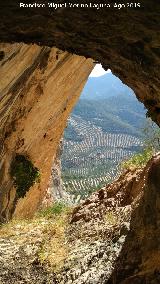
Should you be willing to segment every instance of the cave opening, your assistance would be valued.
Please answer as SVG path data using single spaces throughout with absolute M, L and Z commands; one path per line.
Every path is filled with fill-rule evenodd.
M 89 199 L 85 200 L 80 207 L 75 208 L 71 217 L 69 232 L 68 243 L 72 245 L 73 239 L 76 244 L 72 248 L 72 253 L 76 255 L 75 247 L 79 249 L 79 256 L 78 263 L 83 263 L 85 272 L 89 275 L 86 283 L 90 283 L 95 276 L 98 266 L 98 274 L 96 279 L 94 279 L 94 283 L 118 283 L 130 274 L 131 269 L 133 269 L 132 262 L 126 253 L 130 248 L 136 269 L 141 261 L 141 247 L 145 252 L 145 248 L 150 247 L 150 243 L 144 240 L 145 230 L 141 225 L 155 222 L 154 218 L 156 205 L 156 197 L 152 198 L 151 192 L 146 204 L 141 201 L 139 205 L 134 212 L 136 218 L 131 221 L 132 215 L 131 204 L 139 189 L 135 176 L 126 175 L 122 181 L 121 180 L 114 184 L 113 192 L 109 188 L 105 191 L 103 187 L 115 177 L 118 170 L 117 165 L 123 158 L 127 158 L 136 153 L 143 147 L 143 142 L 140 141 L 140 134 L 138 135 L 137 124 L 140 118 L 141 109 L 137 106 L 138 102 L 133 95 L 133 92 L 110 72 L 106 72 L 102 76 L 96 77 L 90 76 L 85 88 L 82 93 L 79 103 L 82 104 L 76 106 L 69 121 L 68 129 L 70 130 L 66 139 L 66 153 L 69 154 L 68 142 L 76 148 L 78 144 L 85 150 L 80 157 L 73 151 L 71 153 L 72 162 L 69 158 L 65 167 L 71 169 L 71 183 L 73 180 L 73 173 L 75 177 L 75 183 L 78 188 L 65 189 L 73 195 L 78 193 L 76 200 L 80 201 L 79 196 L 85 199 L 96 189 L 100 188 L 93 196 L 93 202 Z M 38 154 L 43 163 L 38 163 L 41 165 L 47 162 L 44 149 L 44 145 L 48 145 L 49 156 L 54 142 L 58 143 L 60 134 L 55 135 L 57 127 L 62 122 L 61 130 L 63 129 L 69 110 L 66 104 L 71 97 L 67 97 L 72 88 L 68 88 L 65 93 L 66 101 L 63 101 L 64 93 L 59 91 L 59 87 L 63 85 L 63 80 L 68 82 L 68 77 L 73 87 L 75 82 L 69 77 L 70 73 L 66 65 L 64 69 L 67 74 L 66 77 L 62 78 L 61 84 L 55 84 L 55 78 L 51 78 L 46 84 L 43 90 L 43 84 L 36 88 L 35 95 L 37 96 L 32 108 L 26 114 L 28 121 L 27 128 L 33 131 L 29 141 L 30 150 L 33 156 Z M 24 142 L 23 145 L 16 143 L 16 151 L 24 151 L 27 146 L 24 134 L 28 138 L 27 134 L 24 130 L 23 123 L 18 130 L 16 138 L 20 135 Z M 68 60 L 72 60 L 71 55 L 62 53 L 57 59 L 57 51 L 53 51 L 51 55 L 52 63 L 55 59 L 55 66 L 62 67 L 58 60 L 65 62 L 64 58 Z M 46 117 L 46 110 L 45 103 L 48 102 L 48 110 L 51 102 L 55 103 L 55 98 L 61 114 L 53 126 L 57 112 L 53 115 L 52 107 L 48 116 Z M 108 280 L 112 272 L 114 278 L 115 261 L 120 271 L 115 282 Z M 89 187 L 86 192 L 87 184 L 85 179 L 85 183 L 79 182 L 86 177 L 86 172 L 85 164 L 86 160 L 89 161 L 88 181 Z M 73 277 L 69 270 L 68 275 L 62 273 L 63 283 L 67 283 L 67 277 Z M 45 127 L 52 118 L 52 132 L 46 130 Z M 77 166 L 77 170 L 85 168 L 85 172 L 80 172 L 78 182 L 77 179 L 77 173 L 73 172 Z M 142 170 L 137 169 L 132 172 L 140 178 L 143 174 Z M 34 152 L 35 148 L 34 137 L 35 139 L 38 132 L 38 138 L 37 149 L 42 151 Z M 44 115 L 39 128 L 39 115 L 36 107 Z M 10 134 L 12 135 L 5 138 L 9 146 L 10 138 L 16 133 L 17 129 Z M 103 173 L 101 183 L 96 183 L 93 181 Z M 35 126 L 37 126 L 35 133 L 32 126 L 33 118 L 37 117 Z M 89 243 L 88 248 L 84 250 L 85 237 L 89 239 Z M 50 85 L 54 87 L 53 93 L 55 97 L 51 98 Z M 96 90 L 98 84 L 101 89 L 94 95 L 93 90 Z M 86 89 L 91 81 L 91 89 L 88 94 Z M 122 258 L 122 266 L 120 266 L 117 257 L 118 256 Z M 155 104 L 154 101 L 147 101 L 152 108 Z M 136 244 L 139 250 L 139 254 L 135 254 L 135 248 Z M 107 172 L 110 167 L 115 168 L 111 173 Z M 58 214 L 62 212 L 63 206 L 58 209 Z M 25 101 L 25 97 L 21 97 L 20 103 Z M 76 272 L 80 273 L 81 278 L 81 270 L 76 268 Z M 124 269 L 125 260 L 127 264 L 127 270 Z M 81 67 L 82 65 L 82 59 L 78 59 Z M 152 242 L 157 245 L 153 235 Z M 124 183 L 123 191 L 121 191 L 121 185 Z M 108 89 L 108 97 L 106 97 L 107 85 Z M 113 90 L 118 92 L 112 96 Z M 56 187 L 60 186 L 57 179 Z M 89 268 L 84 262 L 90 263 Z M 69 61 L 69 63 L 74 65 L 74 61 Z M 141 223 L 137 221 L 140 215 Z M 68 172 L 64 178 L 68 179 Z M 71 74 L 75 73 L 74 67 Z M 106 172 L 110 174 L 108 179 Z M 81 75 L 85 72 L 82 69 Z M 27 96 L 30 94 L 27 89 Z M 46 90 L 46 85 L 50 87 Z M 145 113 L 143 108 L 143 113 L 145 118 Z M 70 140 L 74 138 L 74 143 Z M 139 232 L 143 234 L 137 236 Z M 129 242 L 133 239 L 133 244 Z M 47 67 L 48 61 L 44 67 Z M 105 153 L 114 155 L 105 155 Z M 130 232 L 130 223 L 132 227 Z M 103 83 L 104 76 L 106 78 Z M 96 80 L 100 80 L 99 84 Z M 127 186 L 124 182 L 128 182 Z M 132 192 L 128 191 L 132 188 Z M 151 199 L 151 203 L 147 202 Z M 79 220 L 81 222 L 76 225 Z M 33 95 L 32 88 L 31 95 Z M 28 203 L 31 204 L 30 199 Z
M 107 71 L 109 67 L 119 78 L 134 90 L 137 97 L 145 106 L 148 110 L 147 114 L 160 126 L 160 104 L 159 91 L 160 87 L 159 72 L 160 44 L 159 46 L 160 14 L 160 3 L 152 0 L 140 1 L 140 7 L 105 10 L 98 11 L 94 9 L 65 9 L 52 11 L 48 8 L 42 10 L 36 9 L 28 10 L 19 8 L 18 1 L 6 0 L 0 11 L 1 21 L 0 29 L 2 46 L 0 56 L 0 61 L 3 65 L 1 89 L 2 93 L 1 108 L 1 154 L 0 191 L 1 201 L 0 208 L 1 216 L 10 216 L 14 193 L 11 180 L 9 174 L 10 162 L 15 153 L 29 153 L 34 162 L 35 166 L 42 170 L 42 178 L 39 187 L 35 185 L 24 200 L 19 203 L 19 216 L 30 216 L 36 211 L 44 196 L 51 163 L 50 157 L 52 152 L 55 154 L 61 133 L 68 115 L 75 102 L 73 98 L 66 96 L 75 87 L 80 90 L 80 84 L 74 70 L 81 69 L 81 75 L 88 71 L 81 68 L 83 61 L 76 59 L 73 54 L 94 58 L 97 62 L 101 62 Z M 61 283 L 104 283 L 115 284 L 126 283 L 160 283 L 160 252 L 159 247 L 160 225 L 160 206 L 159 181 L 160 154 L 151 159 L 147 167 L 127 174 L 116 184 L 112 188 L 108 187 L 95 193 L 92 200 L 88 199 L 80 206 L 73 213 L 69 236 L 73 245 L 72 250 L 71 265 L 64 267 Z M 39 269 L 39 260 L 36 253 L 35 257 L 31 261 L 26 261 L 30 248 L 27 243 L 31 237 L 23 238 L 24 248 L 21 242 L 20 246 L 25 254 L 23 258 L 24 262 L 17 255 L 13 258 L 9 256 L 3 264 L 6 254 L 4 248 L 8 247 L 10 252 L 13 246 L 8 246 L 8 240 L 15 241 L 13 231 L 7 239 L 7 245 L 5 247 L 2 239 L 1 276 L 5 283 L 22 280 L 26 283 L 26 274 L 30 282 L 46 283 L 50 280 L 47 274 L 43 277 Z M 123 243 L 123 249 L 112 278 L 108 280 L 108 270 L 113 269 L 110 259 L 111 247 L 114 257 Z M 131 230 L 128 232 L 128 219 L 124 219 L 130 214 L 125 214 L 132 202 L 133 210 L 131 225 Z M 113 198 L 120 202 L 116 217 L 109 211 L 112 206 Z M 59 56 L 54 54 L 53 46 L 72 53 L 73 57 L 65 53 Z M 8 47 L 4 50 L 4 42 L 11 43 L 15 42 L 18 47 Z M 120 225 L 114 226 L 118 214 L 123 221 Z M 68 107 L 62 98 L 73 99 Z M 65 75 L 72 65 L 72 77 Z M 50 251 L 54 243 L 50 237 L 48 246 Z M 18 42 L 22 43 L 31 44 L 29 48 L 25 46 L 18 46 Z M 15 130 L 10 131 L 13 120 L 16 125 Z M 34 268 L 32 273 L 24 269 L 32 266 Z M 22 228 L 20 225 L 20 230 L 16 239 L 20 239 Z M 36 244 L 39 230 L 35 230 Z M 90 242 L 86 245 L 85 240 L 86 234 Z M 140 195 L 140 199 L 135 207 L 138 193 Z M 100 221 L 99 215 L 103 215 L 105 220 Z M 111 243 L 105 238 L 111 235 Z M 13 271 L 13 265 L 15 258 L 17 262 Z M 56 227 L 52 233 L 55 237 Z M 14 226 L 11 231 L 18 230 Z M 46 46 L 51 48 L 48 53 Z M 86 221 L 77 223 L 80 219 Z M 57 259 L 54 253 L 52 259 Z M 33 229 L 29 235 L 33 236 Z M 119 201 L 119 192 L 122 196 Z M 51 282 L 54 282 L 52 273 Z M 71 88 L 66 89 L 70 83 Z M 86 81 L 84 76 L 82 82 Z M 43 238 L 41 233 L 39 239 Z M 110 223 L 114 224 L 110 228 Z M 124 240 L 127 233 L 128 237 Z M 115 2 L 110 0 L 111 4 Z
M 61 157 L 62 175 L 62 179 L 63 183 L 60 184 L 64 191 L 68 193 L 75 202 L 79 202 L 88 197 L 95 191 L 103 187 L 117 178 L 122 172 L 133 164 L 133 166 L 138 167 L 146 163 L 155 151 L 159 150 L 159 131 L 155 124 L 147 117 L 146 110 L 142 104 L 137 99 L 133 91 L 118 78 L 109 69 L 105 71 L 100 64 L 96 64 L 87 81 L 84 87 L 79 100 L 73 110 L 68 120 L 66 128 L 64 132 L 63 141 L 63 148 Z
M 157 153 L 160 148 L 159 138 L 160 136 L 160 131 L 156 124 L 148 116 L 147 110 L 144 107 L 137 99 L 133 91 L 114 75 L 110 70 L 106 71 L 102 70 L 102 74 L 96 75 L 96 70 L 94 69 L 89 77 L 78 102 L 74 108 L 68 120 L 68 124 L 64 132 L 62 156 L 61 155 L 62 169 L 63 189 L 70 197 L 72 203 L 78 205 L 73 212 L 71 222 L 75 231 L 74 233 L 80 244 L 78 251 L 80 258 L 80 262 L 84 264 L 86 260 L 89 260 L 89 266 L 84 268 L 84 272 L 87 272 L 88 277 L 86 283 L 92 281 L 92 274 L 97 264 L 98 270 L 98 274 L 93 283 L 105 283 L 110 284 L 129 283 L 122 280 L 129 279 L 133 269 L 135 274 L 133 278 L 134 283 L 142 283 L 146 278 L 149 282 L 159 278 L 157 267 L 157 263 L 154 264 L 156 274 L 136 275 L 140 271 L 139 264 L 142 264 L 141 255 L 147 255 L 146 251 L 150 246 L 150 241 L 145 240 L 145 234 L 148 234 L 148 228 L 146 222 L 154 223 L 153 219 L 156 213 L 153 208 L 156 201 L 151 199 L 151 204 L 146 193 L 145 183 L 148 183 L 148 160 L 153 161 L 153 155 Z M 82 239 L 86 237 L 92 241 L 92 246 L 88 246 L 84 254 L 81 252 Z M 158 244 L 152 233 L 151 240 L 153 246 Z M 84 231 L 80 237 L 78 231 Z M 99 261 L 102 263 L 99 269 Z M 79 280 L 82 276 L 80 272 Z M 90 260 L 93 255 L 93 261 Z

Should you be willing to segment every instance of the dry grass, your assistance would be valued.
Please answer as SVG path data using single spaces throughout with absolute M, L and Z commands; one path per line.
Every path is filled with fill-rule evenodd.
M 105 216 L 105 220 L 108 224 L 113 226 L 117 224 L 118 222 L 118 217 L 113 211 L 110 211 L 106 212 Z
M 67 241 L 66 240 L 65 231 L 69 223 L 69 216 L 72 208 L 66 208 L 65 206 L 64 210 L 61 210 L 59 214 L 50 213 L 55 210 L 45 210 L 44 214 L 37 214 L 34 218 L 29 220 L 25 219 L 26 220 L 21 220 L 15 219 L 6 224 L 3 224 L 0 228 L 0 237 L 8 239 L 8 236 L 16 244 L 20 244 L 20 243 L 24 246 L 30 245 L 38 240 L 43 240 L 39 244 L 35 244 L 39 246 L 38 253 L 38 258 L 41 264 L 43 264 L 50 270 L 56 272 L 60 270 L 63 266 L 64 262 L 67 257 L 68 253 Z
M 28 225 L 31 224 L 31 220 L 29 220 L 25 219 L 21 220 L 14 219 L 9 222 L 1 225 L 0 226 L 0 237 L 4 237 L 15 236 L 16 232 L 18 232 L 20 228 L 22 232 L 24 232 L 28 230 Z
M 65 230 L 68 222 L 67 220 L 67 216 L 63 215 L 62 215 L 58 217 L 56 221 L 51 224 L 46 229 L 45 235 L 46 237 L 40 251 L 39 252 L 39 259 L 42 264 L 46 264 L 49 268 L 55 272 L 59 271 L 63 266 L 65 260 L 68 254 L 68 250 L 66 241 L 65 236 Z

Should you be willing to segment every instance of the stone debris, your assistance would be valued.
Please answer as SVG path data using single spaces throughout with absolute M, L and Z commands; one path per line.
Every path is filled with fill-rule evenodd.
M 0 284 L 28 283 L 39 284 L 45 283 L 60 284 L 106 284 L 112 273 L 117 259 L 125 242 L 126 236 L 130 229 L 130 224 L 131 214 L 134 208 L 132 200 L 136 200 L 136 205 L 138 202 L 138 196 L 142 194 L 143 184 L 138 188 L 139 179 L 143 180 L 142 171 L 138 169 L 131 172 L 125 172 L 119 179 L 96 192 L 78 206 L 74 208 L 70 214 L 64 230 L 59 230 L 60 235 L 57 234 L 55 243 L 53 243 L 54 236 L 57 229 L 62 224 L 57 222 L 56 228 L 52 229 L 55 222 L 55 217 L 51 218 L 44 217 L 39 219 L 36 218 L 31 221 L 12 223 L 7 225 L 3 225 L 0 231 Z M 51 259 L 56 261 L 58 257 L 56 250 L 62 250 L 62 256 L 63 264 L 57 270 L 50 262 L 50 257 L 52 246 L 53 248 Z M 67 254 L 63 254 L 63 246 L 67 248 Z M 62 243 L 58 243 L 58 239 L 63 239 Z M 60 236 L 64 232 L 64 238 Z M 43 251 L 45 247 L 46 251 Z

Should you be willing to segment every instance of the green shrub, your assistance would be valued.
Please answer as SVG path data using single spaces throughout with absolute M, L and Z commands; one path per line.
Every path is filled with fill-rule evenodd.
M 40 210 L 38 214 L 43 217 L 52 217 L 54 215 L 59 215 L 63 213 L 68 211 L 69 210 L 69 206 L 63 202 L 55 202 L 53 205 L 44 209 Z
M 142 167 L 146 165 L 147 163 L 151 158 L 153 154 L 153 150 L 149 149 L 145 149 L 143 152 L 136 154 L 129 159 L 130 160 L 123 161 L 121 165 L 122 169 L 126 169 L 134 167 Z
M 34 183 L 40 180 L 40 173 L 38 169 L 39 168 L 34 167 L 31 161 L 26 157 L 22 155 L 17 154 L 11 164 L 11 171 L 10 173 L 14 181 L 14 184 L 17 189 L 16 192 L 16 197 L 19 198 L 23 198 L 30 187 L 34 185 Z

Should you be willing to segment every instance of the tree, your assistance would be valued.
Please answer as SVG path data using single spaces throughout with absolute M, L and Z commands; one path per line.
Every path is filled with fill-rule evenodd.
M 155 152 L 156 152 L 160 151 L 160 128 L 149 118 L 147 118 L 146 123 L 143 129 L 144 137 L 144 148 L 147 149 L 151 149 Z

